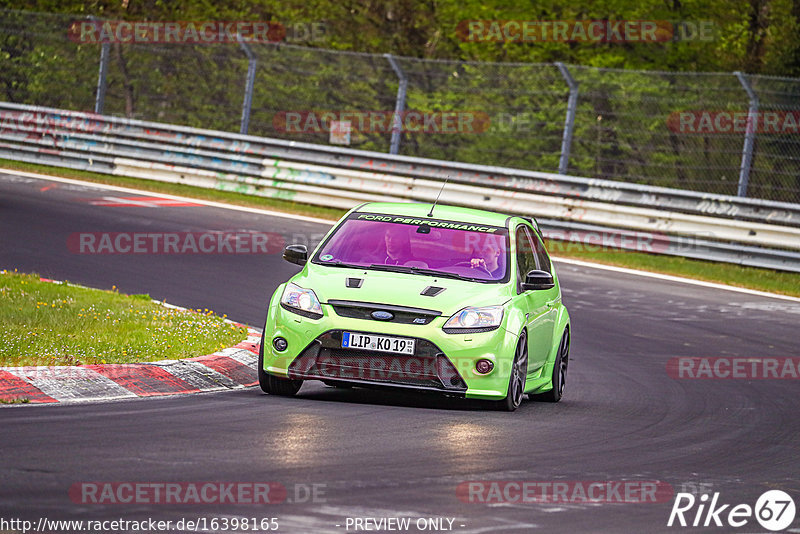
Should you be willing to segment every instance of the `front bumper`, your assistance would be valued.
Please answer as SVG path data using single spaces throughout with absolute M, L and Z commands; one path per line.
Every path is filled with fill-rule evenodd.
M 465 382 L 442 351 L 436 345 L 425 339 L 415 339 L 415 354 L 400 354 L 342 347 L 343 330 L 328 330 L 316 338 L 293 360 L 288 369 L 288 377 L 295 379 L 321 379 L 439 391 L 462 396 L 468 390 Z
M 331 305 L 323 304 L 323 317 L 318 319 L 305 317 L 283 308 L 273 298 L 265 326 L 264 371 L 280 377 L 346 382 L 363 385 L 391 387 L 433 391 L 449 395 L 483 399 L 502 399 L 506 395 L 517 336 L 501 327 L 488 332 L 448 334 L 441 329 L 448 317 L 440 316 L 433 318 L 426 324 L 418 324 L 381 321 L 338 315 Z M 342 349 L 341 334 L 345 331 L 416 339 L 414 355 L 406 355 L 355 349 Z M 475 363 L 481 359 L 489 359 L 495 364 L 490 373 L 482 375 L 475 371 Z M 271 341 L 277 337 L 284 337 L 288 345 L 285 351 L 277 351 Z

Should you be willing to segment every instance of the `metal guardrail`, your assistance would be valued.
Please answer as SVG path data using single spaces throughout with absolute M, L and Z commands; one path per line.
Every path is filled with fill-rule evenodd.
M 545 230 L 562 231 L 561 237 L 569 241 L 588 239 L 594 242 L 593 232 L 619 248 L 633 248 L 653 252 L 800 272 L 800 205 L 703 193 L 513 169 L 407 157 L 280 140 L 0 102 L 0 158 L 116 174 L 347 208 L 366 200 L 432 200 L 446 177 L 451 180 L 442 197 L 443 202 L 537 216 Z M 650 238 L 642 249 L 641 236 Z M 633 231 L 638 239 L 627 239 Z

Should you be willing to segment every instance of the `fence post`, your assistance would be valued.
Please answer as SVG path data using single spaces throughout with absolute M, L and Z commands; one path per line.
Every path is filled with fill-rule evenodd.
M 251 110 L 255 76 L 257 64 L 257 58 L 247 43 L 242 39 L 241 35 L 237 34 L 237 39 L 248 60 L 248 68 L 247 72 L 245 92 L 243 101 L 240 128 L 240 133 L 246 135 L 248 132 Z
M 104 103 L 107 84 L 107 73 L 110 54 L 110 42 L 103 42 L 101 45 L 101 51 L 98 78 L 94 110 L 94 114 L 102 115 L 104 110 Z M 93 16 L 88 16 L 89 20 L 96 23 L 97 19 Z
M 560 156 L 558 174 L 567 174 L 569 157 L 570 153 L 574 129 L 574 122 L 576 111 L 579 88 L 578 84 L 574 79 L 566 66 L 561 62 L 554 62 L 569 87 L 569 92 L 566 117 L 562 140 L 561 152 Z
M 752 161 L 756 132 L 758 123 L 758 119 L 757 115 L 759 106 L 759 101 L 758 97 L 750 85 L 745 75 L 739 71 L 735 71 L 734 73 L 745 90 L 749 99 L 749 105 L 747 122 L 747 126 L 743 148 L 737 195 L 740 197 L 746 197 Z
M 383 55 L 389 62 L 392 68 L 398 77 L 399 83 L 393 120 L 392 133 L 389 153 L 394 155 L 398 154 L 401 134 L 402 130 L 402 115 L 404 111 L 407 87 L 407 79 L 403 71 L 392 55 L 387 53 Z

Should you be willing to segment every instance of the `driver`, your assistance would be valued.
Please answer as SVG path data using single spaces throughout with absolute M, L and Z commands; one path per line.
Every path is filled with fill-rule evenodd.
M 390 265 L 402 265 L 410 267 L 428 268 L 427 263 L 417 260 L 414 256 L 411 250 L 411 244 L 408 227 L 398 224 L 393 224 L 388 226 L 384 233 L 385 255 L 381 262 Z
M 382 263 L 393 265 L 400 265 L 411 259 L 410 244 L 410 239 L 405 228 L 399 225 L 391 225 L 384 231 L 384 241 L 386 253 Z

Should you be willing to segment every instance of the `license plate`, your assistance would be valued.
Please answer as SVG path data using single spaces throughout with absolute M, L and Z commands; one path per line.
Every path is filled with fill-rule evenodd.
M 415 340 L 411 339 L 401 338 L 371 334 L 364 334 L 347 332 L 343 332 L 342 339 L 342 348 L 347 348 L 369 350 L 384 352 L 406 354 L 414 355 L 414 350 Z

